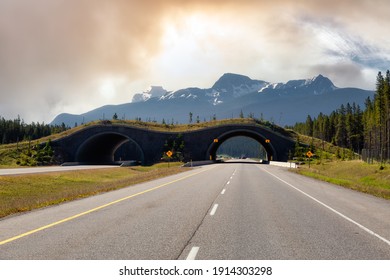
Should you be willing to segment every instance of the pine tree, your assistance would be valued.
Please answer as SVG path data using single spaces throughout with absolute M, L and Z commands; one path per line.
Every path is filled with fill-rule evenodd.
M 306 121 L 306 132 L 305 134 L 309 136 L 313 136 L 313 121 L 310 115 L 308 115 Z
M 347 141 L 346 119 L 346 110 L 343 104 L 340 108 L 338 111 L 337 122 L 336 128 L 335 141 L 338 146 L 342 147 L 346 147 Z

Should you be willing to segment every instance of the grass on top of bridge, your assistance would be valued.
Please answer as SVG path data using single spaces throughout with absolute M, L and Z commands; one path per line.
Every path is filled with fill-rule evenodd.
M 236 118 L 234 119 L 228 119 L 214 120 L 206 122 L 193 123 L 189 124 L 162 124 L 155 122 L 148 122 L 132 120 L 118 120 L 94 121 L 74 127 L 70 129 L 57 134 L 55 134 L 31 141 L 31 144 L 35 144 L 45 142 L 49 140 L 56 140 L 72 134 L 85 128 L 97 125 L 117 125 L 130 126 L 148 130 L 168 132 L 182 132 L 198 130 L 217 126 L 226 125 L 244 124 L 251 125 L 259 125 L 267 127 L 286 136 L 290 136 L 295 137 L 295 133 L 290 130 L 287 130 L 272 123 L 252 118 Z M 0 150 L 7 148 L 15 148 L 19 145 L 27 145 L 29 141 L 22 141 L 18 143 L 6 144 L 0 144 Z
M 169 169 L 167 163 L 162 163 L 151 166 L 128 167 L 88 170 L 57 172 L 42 174 L 17 175 L 13 176 L 0 176 L 0 218 L 12 214 L 31 210 L 68 201 L 74 200 L 117 189 L 133 185 L 185 171 L 186 169 L 180 167 L 181 163 L 175 163 L 171 162 Z
M 203 122 L 188 124 L 162 124 L 154 122 L 147 122 L 132 120 L 117 120 L 95 121 L 72 128 L 63 132 L 38 139 L 30 141 L 22 141 L 18 143 L 6 144 L 0 144 L 0 168 L 14 167 L 18 166 L 17 161 L 21 153 L 29 148 L 49 141 L 57 140 L 77 132 L 85 128 L 97 125 L 116 125 L 137 127 L 138 128 L 147 130 L 169 132 L 181 132 L 192 131 L 224 125 L 246 124 L 247 125 L 259 125 L 267 127 L 275 132 L 276 132 L 285 136 L 295 138 L 296 134 L 290 130 L 286 130 L 267 121 L 263 121 L 251 118 L 238 118 L 234 119 L 229 119 L 215 120 L 207 122 Z
M 81 130 L 85 128 L 97 125 L 115 125 L 130 126 L 148 130 L 168 132 L 181 132 L 197 130 L 221 125 L 238 124 L 248 124 L 257 125 L 261 124 L 272 128 L 276 126 L 266 121 L 264 122 L 259 121 L 252 118 L 239 118 L 235 119 L 229 119 L 215 120 L 207 122 L 203 122 L 187 124 L 162 124 L 155 122 L 148 122 L 132 120 L 116 120 L 94 121 L 74 127 L 60 133 L 55 134 L 31 141 L 30 145 L 34 145 L 45 142 L 49 140 L 56 140 L 72 134 Z M 0 151 L 7 149 L 17 148 L 17 146 L 24 147 L 28 145 L 30 141 L 22 141 L 18 143 L 4 144 L 0 144 Z M 282 131 L 285 129 L 277 127 Z

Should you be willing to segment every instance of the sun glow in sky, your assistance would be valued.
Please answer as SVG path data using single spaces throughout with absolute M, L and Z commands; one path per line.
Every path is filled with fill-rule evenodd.
M 366 1 L 362 0 L 329 1 L 306 0 L 241 0 L 186 0 L 95 0 L 71 0 L 67 1 L 53 0 L 19 1 L 1 0 L 0 8 L 0 116 L 14 119 L 18 114 L 28 122 L 35 121 L 49 122 L 57 115 L 64 112 L 79 114 L 107 104 L 129 103 L 134 94 L 142 92 L 152 86 L 162 86 L 169 91 L 189 87 L 209 88 L 224 73 L 231 72 L 270 82 L 285 82 L 292 79 L 309 78 L 319 74 L 327 75 L 339 88 L 348 86 L 374 89 L 376 73 L 390 68 L 390 38 L 387 33 L 390 28 L 390 6 L 387 0 Z
M 199 13 L 195 13 L 188 15 L 184 15 L 178 19 L 167 19 L 163 25 L 163 33 L 161 43 L 161 49 L 155 58 L 156 69 L 161 69 L 174 76 L 179 80 L 192 75 L 194 81 L 192 85 L 202 87 L 207 87 L 219 77 L 212 75 L 222 68 L 231 69 L 235 59 L 242 59 L 246 56 L 235 52 L 235 50 L 240 44 L 245 43 L 246 39 L 241 36 L 240 31 L 237 26 L 232 22 L 224 21 L 215 15 Z M 191 86 L 187 81 L 176 81 L 176 86 L 182 87 Z

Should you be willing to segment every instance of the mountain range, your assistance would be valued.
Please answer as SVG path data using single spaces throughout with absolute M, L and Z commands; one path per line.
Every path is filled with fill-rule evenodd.
M 321 75 L 308 79 L 292 80 L 285 83 L 271 83 L 261 80 L 255 80 L 243 75 L 227 73 L 219 78 L 211 88 L 205 89 L 193 87 L 173 91 L 169 91 L 160 86 L 152 86 L 149 90 L 134 95 L 131 102 L 118 105 L 106 105 L 79 115 L 63 113 L 54 118 L 51 124 L 64 124 L 71 126 L 95 120 L 111 119 L 115 113 L 119 119 L 141 119 L 145 121 L 153 121 L 171 123 L 190 123 L 190 111 L 192 116 L 192 122 L 209 120 L 215 118 L 219 119 L 230 118 L 236 118 L 243 115 L 246 117 L 250 115 L 257 118 L 262 118 L 283 126 L 305 121 L 308 115 L 315 117 L 320 113 L 328 114 L 337 109 L 343 104 L 355 103 L 363 108 L 366 97 L 373 97 L 374 92 L 356 88 L 337 88 L 330 79 Z

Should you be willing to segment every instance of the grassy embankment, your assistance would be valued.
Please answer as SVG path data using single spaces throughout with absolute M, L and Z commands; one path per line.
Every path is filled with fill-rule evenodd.
M 335 184 L 351 189 L 387 199 L 390 199 L 390 166 L 386 166 L 382 169 L 380 164 L 368 164 L 358 160 L 351 161 L 335 161 L 323 162 L 319 164 L 311 164 L 310 168 L 306 164 L 295 171 L 300 174 Z
M 314 146 L 316 156 L 311 163 L 310 168 L 308 164 L 301 165 L 299 169 L 293 170 L 300 174 L 331 183 L 386 199 L 390 199 L 390 165 L 368 164 L 356 158 L 360 157 L 347 149 L 343 149 L 323 141 L 300 135 L 299 137 L 302 142 Z
M 9 176 L 0 176 L 0 218 L 12 214 L 31 210 L 43 207 L 77 199 L 117 189 L 181 172 L 185 170 L 179 167 L 180 163 L 170 163 L 169 169 L 166 162 L 147 167 L 115 168 L 92 170 L 86 170 L 25 175 Z

